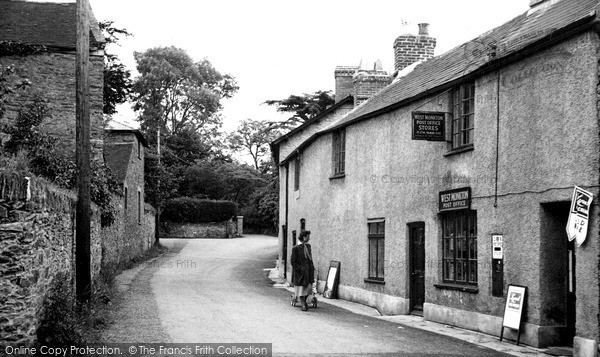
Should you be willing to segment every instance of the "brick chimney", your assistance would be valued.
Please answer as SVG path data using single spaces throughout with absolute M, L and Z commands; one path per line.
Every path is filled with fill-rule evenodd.
M 335 101 L 336 103 L 350 95 L 354 95 L 353 76 L 359 67 L 357 66 L 337 66 L 334 71 L 335 81 Z
M 354 100 L 354 107 L 358 106 L 388 85 L 390 84 L 392 79 L 388 72 L 383 70 L 382 65 L 380 60 L 374 61 L 361 60 L 361 61 L 356 72 L 353 76 Z
M 394 42 L 395 71 L 394 78 L 398 72 L 414 63 L 427 60 L 433 57 L 436 44 L 436 39 L 429 36 L 429 24 L 420 22 L 418 35 L 410 34 L 405 34 L 398 37 Z

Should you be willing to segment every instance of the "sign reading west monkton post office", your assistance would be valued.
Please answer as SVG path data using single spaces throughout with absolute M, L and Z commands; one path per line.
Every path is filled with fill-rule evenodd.
M 445 124 L 445 113 L 441 112 L 412 112 L 413 125 L 412 126 L 412 140 L 442 141 L 446 141 Z
M 470 209 L 471 203 L 471 187 L 466 187 L 445 191 L 439 192 L 439 212 L 458 210 L 465 209 Z

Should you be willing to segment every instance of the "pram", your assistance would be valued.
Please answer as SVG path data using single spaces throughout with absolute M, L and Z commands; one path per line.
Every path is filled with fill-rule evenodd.
M 318 271 L 319 270 L 315 269 L 314 280 L 312 287 L 311 296 L 312 294 L 311 304 L 312 302 L 312 308 L 317 308 L 318 301 L 317 298 L 317 287 L 318 275 Z M 300 306 L 300 302 L 298 297 L 295 296 L 295 294 L 292 294 L 291 299 L 291 306 L 293 307 Z M 307 302 L 308 300 L 308 295 L 307 297 Z

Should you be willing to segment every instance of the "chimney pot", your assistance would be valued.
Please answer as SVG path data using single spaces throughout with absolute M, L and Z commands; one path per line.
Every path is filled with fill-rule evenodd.
M 419 31 L 419 35 L 422 36 L 429 36 L 429 24 L 427 23 L 420 23 L 419 25 L 418 23 Z

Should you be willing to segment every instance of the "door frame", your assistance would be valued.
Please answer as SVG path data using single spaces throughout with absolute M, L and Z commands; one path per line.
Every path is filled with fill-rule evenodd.
M 412 276 L 414 268 L 414 258 L 413 260 L 414 248 L 413 241 L 411 233 L 414 228 L 423 228 L 423 276 L 423 290 L 422 288 L 423 304 L 425 301 L 425 276 L 426 268 L 425 259 L 426 255 L 425 242 L 426 240 L 425 223 L 424 221 L 418 221 L 416 222 L 412 222 L 407 224 L 408 264 L 407 274 L 408 276 L 408 286 L 409 308 L 410 311 L 418 310 L 420 309 L 415 309 L 415 299 L 413 298 L 415 293 L 415 289 Z

